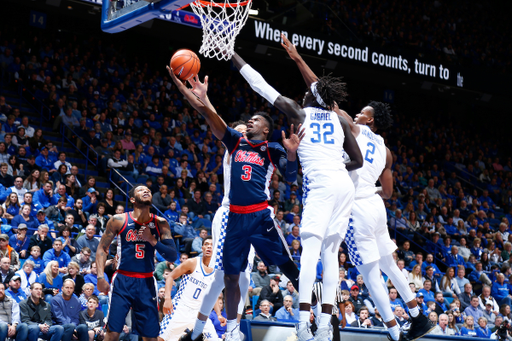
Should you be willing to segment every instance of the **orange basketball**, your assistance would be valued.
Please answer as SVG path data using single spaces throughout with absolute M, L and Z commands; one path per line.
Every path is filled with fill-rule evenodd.
M 200 69 L 200 61 L 197 55 L 193 51 L 186 49 L 181 49 L 176 51 L 172 57 L 170 63 L 170 65 L 174 72 L 177 77 L 185 81 L 197 75 Z

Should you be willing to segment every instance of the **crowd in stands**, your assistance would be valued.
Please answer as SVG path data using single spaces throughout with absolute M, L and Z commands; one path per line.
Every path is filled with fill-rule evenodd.
M 92 36 L 85 40 L 51 41 L 31 36 L 16 40 L 0 29 L 0 64 L 3 82 L 11 86 L 16 79 L 48 108 L 57 127 L 62 124 L 73 128 L 77 145 L 96 151 L 99 174 L 110 173 L 114 182 L 123 176 L 135 183 L 145 183 L 153 191 L 153 204 L 169 221 L 173 232 L 180 243 L 181 259 L 172 265 L 157 255 L 155 276 L 159 284 L 160 307 L 165 279 L 177 264 L 201 252 L 201 241 L 210 233 L 211 221 L 223 198 L 223 146 L 213 135 L 200 115 L 189 106 L 163 71 L 154 70 L 143 62 L 131 63 L 118 52 L 114 44 L 106 46 Z M 440 124 L 432 119 L 395 112 L 395 125 L 384 136 L 393 156 L 394 195 L 386 202 L 390 232 L 400 247 L 396 255 L 397 263 L 409 280 L 424 313 L 438 325 L 435 334 L 486 335 L 512 317 L 510 310 L 512 291 L 510 256 L 512 250 L 510 224 L 512 220 L 512 159 L 503 155 L 489 137 L 472 133 L 448 123 Z M 109 217 L 128 209 L 114 201 L 114 190 L 98 191 L 94 175 L 84 179 L 78 166 L 71 164 L 39 127 L 0 93 L 0 195 L 2 227 L 0 238 L 0 267 L 5 295 L 20 303 L 20 316 L 17 332 L 35 336 L 36 325 L 44 339 L 54 335 L 69 335 L 72 325 L 79 335 L 101 337 L 101 314 L 108 302 L 104 294 L 98 292 L 95 253 Z M 209 97 L 226 121 L 247 120 L 258 110 L 267 111 L 275 121 L 274 142 L 289 128 L 286 117 L 255 94 L 236 73 L 211 75 L 209 87 Z M 254 319 L 297 320 L 298 293 L 285 278 L 279 278 L 279 268 L 268 268 L 256 256 L 249 297 L 259 296 L 253 312 Z M 362 278 L 351 264 L 346 248 L 343 244 L 339 253 L 340 285 L 345 301 L 345 320 L 347 325 L 363 328 L 382 326 L 382 321 Z M 301 171 L 295 183 L 286 183 L 279 174 L 273 174 L 270 185 L 271 204 L 276 212 L 276 222 L 285 234 L 293 258 L 300 268 L 301 242 L 299 232 L 302 209 Z M 391 283 L 384 277 L 397 320 L 403 325 L 409 318 L 408 310 Z M 79 300 L 82 311 L 61 311 L 56 318 L 34 313 L 49 304 L 56 312 L 70 299 Z M 115 246 L 107 263 L 105 278 L 111 278 L 116 268 Z M 321 267 L 319 263 L 317 279 L 321 280 Z M 131 338 L 128 324 L 126 338 Z
M 357 38 L 366 41 L 372 41 L 384 48 L 392 49 L 393 51 L 407 49 L 423 56 L 429 56 L 436 59 L 468 66 L 482 66 L 505 72 L 511 72 L 511 42 L 507 39 L 512 33 L 512 27 L 504 17 L 504 3 L 485 4 L 480 2 L 448 1 L 411 1 L 405 5 L 398 1 L 380 1 L 330 0 L 325 2 L 327 7 L 310 4 L 311 10 L 321 18 L 326 18 L 321 30 L 328 35 L 337 36 L 348 28 Z

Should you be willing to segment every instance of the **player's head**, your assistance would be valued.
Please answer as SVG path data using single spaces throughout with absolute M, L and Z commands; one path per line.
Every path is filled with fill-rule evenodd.
M 375 101 L 371 101 L 368 105 L 361 110 L 361 113 L 357 114 L 355 120 L 354 120 L 356 124 L 368 125 L 372 130 L 384 130 L 388 128 L 392 125 L 393 121 L 390 106 L 385 103 Z
M 335 103 L 339 103 L 346 100 L 347 95 L 346 90 L 346 83 L 341 81 L 342 77 L 333 77 L 330 75 L 319 77 L 317 82 L 311 84 L 310 88 L 306 93 L 303 102 L 303 107 L 319 105 L 330 110 L 334 107 Z
M 262 140 L 266 140 L 271 137 L 274 129 L 274 123 L 271 117 L 267 113 L 263 112 L 256 112 L 248 122 L 247 126 L 246 133 L 247 138 L 251 139 L 256 137 Z
M 245 133 L 247 129 L 247 124 L 245 121 L 241 120 L 237 121 L 236 121 L 231 124 L 231 128 L 232 128 L 237 131 L 241 133 Z
M 203 256 L 210 257 L 212 256 L 213 250 L 213 243 L 212 236 L 208 236 L 204 238 L 202 244 L 202 248 Z
M 129 191 L 130 200 L 133 204 L 147 206 L 151 206 L 152 202 L 152 196 L 151 191 L 147 186 L 143 185 L 136 185 Z

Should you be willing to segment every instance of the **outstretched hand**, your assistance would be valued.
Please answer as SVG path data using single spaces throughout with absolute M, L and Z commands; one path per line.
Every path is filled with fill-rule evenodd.
M 174 74 L 173 70 L 170 66 L 166 66 L 167 69 L 171 78 L 176 85 L 178 89 L 196 110 L 202 111 L 198 108 L 206 106 L 202 99 L 198 96 L 197 92 L 200 93 L 202 92 L 199 90 L 204 83 L 197 82 L 201 84 L 196 84 L 196 92 L 194 92 L 187 88 L 184 81 L 182 81 Z M 205 83 L 207 86 L 207 79 L 205 79 Z M 189 79 L 189 84 L 194 85 L 190 81 Z M 204 95 L 206 96 L 206 91 Z
M 281 37 L 283 41 L 281 44 L 288 54 L 292 60 L 296 61 L 297 60 L 301 58 L 298 52 L 297 53 L 296 45 L 292 44 L 288 38 L 283 34 L 281 34 Z
M 282 133 L 282 141 L 284 146 L 288 152 L 295 152 L 298 148 L 300 143 L 304 137 L 305 135 L 305 128 L 302 128 L 302 124 L 299 124 L 299 125 L 296 130 L 294 130 L 294 126 L 292 123 L 290 128 L 291 134 L 289 138 L 286 138 L 285 132 L 283 130 Z
M 196 95 L 203 101 L 205 100 L 207 94 L 208 86 L 208 76 L 205 76 L 204 81 L 204 83 L 200 81 L 198 75 L 197 75 L 187 81 L 189 82 L 189 83 L 192 87 L 191 91 Z

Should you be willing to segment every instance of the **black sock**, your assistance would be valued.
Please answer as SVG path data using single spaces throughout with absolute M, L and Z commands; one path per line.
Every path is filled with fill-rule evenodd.
M 299 286 L 299 271 L 297 267 L 293 261 L 291 260 L 290 260 L 285 263 L 280 265 L 279 264 L 279 268 L 283 273 L 291 282 L 296 290 L 298 291 Z

